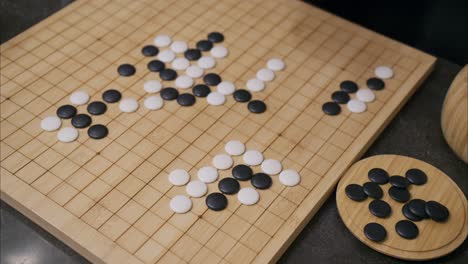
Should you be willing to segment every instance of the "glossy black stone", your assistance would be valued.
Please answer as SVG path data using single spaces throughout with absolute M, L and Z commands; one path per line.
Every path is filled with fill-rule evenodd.
M 373 200 L 369 205 L 368 207 L 370 212 L 374 215 L 380 218 L 386 218 L 390 215 L 392 211 L 390 205 L 386 202 L 382 200 Z
M 410 203 L 406 204 L 408 205 L 408 209 L 415 215 L 421 218 L 428 218 L 428 216 L 425 209 L 426 209 L 426 203 L 424 200 L 420 199 L 414 199 L 408 202 Z
M 208 95 L 211 91 L 211 90 L 207 85 L 201 84 L 196 84 L 192 89 L 193 95 L 197 97 L 204 97 L 208 96 Z
M 429 201 L 427 202 L 426 203 L 425 210 L 428 216 L 433 220 L 437 222 L 444 222 L 448 219 L 449 215 L 449 212 L 447 208 L 443 205 L 435 201 Z
M 218 74 L 212 73 L 207 73 L 203 78 L 204 83 L 209 86 L 215 86 L 219 84 L 222 81 L 220 76 Z
M 77 114 L 77 110 L 74 106 L 70 105 L 63 105 L 58 108 L 56 112 L 57 116 L 63 119 L 69 119 L 73 117 Z
M 105 103 L 98 101 L 94 101 L 87 106 L 87 110 L 90 114 L 95 115 L 101 115 L 105 113 L 107 109 L 107 105 Z
M 240 102 L 247 102 L 251 100 L 252 96 L 250 92 L 244 89 L 238 89 L 240 90 L 236 90 L 233 94 L 233 97 L 235 101 Z
M 155 56 L 159 53 L 159 49 L 155 46 L 151 45 L 147 45 L 142 48 L 142 54 L 147 57 Z
M 322 109 L 325 114 L 335 116 L 333 115 L 338 115 L 341 111 L 341 107 L 335 102 L 327 102 L 322 105 Z
M 363 189 L 366 194 L 370 197 L 376 199 L 381 199 L 383 196 L 383 192 L 381 188 L 377 183 L 371 182 L 367 182 L 363 184 Z
M 344 92 L 349 93 L 353 93 L 357 92 L 358 88 L 358 86 L 355 82 L 348 80 L 344 81 L 340 84 L 340 89 Z
M 400 188 L 393 186 L 387 191 L 392 199 L 398 202 L 404 203 L 408 201 L 409 200 L 411 195 L 407 189 Z
M 411 212 L 408 206 L 408 204 L 405 204 L 402 208 L 402 212 L 404 216 L 408 219 L 412 221 L 420 221 L 424 218 L 422 218 L 416 215 Z
M 369 78 L 366 83 L 368 88 L 374 90 L 381 90 L 383 89 L 385 85 L 384 81 L 378 78 Z
M 177 72 L 175 70 L 171 69 L 164 69 L 159 72 L 159 74 L 161 79 L 165 81 L 169 81 L 174 80 L 177 78 Z
M 119 66 L 117 70 L 119 74 L 120 75 L 126 77 L 131 76 L 135 74 L 136 70 L 134 66 L 130 64 L 123 64 Z
M 232 172 L 233 177 L 241 181 L 251 180 L 249 179 L 251 179 L 253 175 L 253 171 L 252 170 L 249 166 L 241 164 L 239 165 L 235 165 L 237 166 L 233 167 Z
M 184 52 L 184 55 L 187 60 L 192 61 L 197 60 L 201 57 L 201 53 L 200 50 L 196 49 L 188 49 L 188 50 Z
M 398 222 L 397 223 L 395 227 L 396 232 L 402 237 L 406 239 L 413 239 L 417 237 L 419 233 L 419 231 L 416 225 L 412 222 L 408 220 L 402 220 Z
M 411 184 L 418 185 L 422 185 L 426 183 L 427 181 L 427 175 L 422 171 L 418 169 L 413 168 L 413 169 L 408 170 L 405 175 L 407 179 Z
M 184 94 L 180 94 L 177 98 L 177 101 L 179 105 L 184 106 L 193 106 L 191 105 L 195 104 L 196 99 L 195 99 L 194 95 L 187 93 L 182 93 Z
M 266 189 L 270 188 L 272 184 L 272 180 L 270 176 L 264 173 L 257 173 L 253 175 L 251 179 L 251 183 L 255 188 L 260 189 Z
M 214 43 L 218 43 L 224 41 L 224 35 L 218 32 L 212 32 L 208 34 L 208 40 Z
M 267 107 L 266 108 L 266 104 L 262 101 L 258 100 L 251 100 L 247 105 L 248 110 L 253 113 L 259 114 L 265 112 Z
M 109 89 L 111 90 L 107 90 L 102 94 L 102 98 L 105 102 L 110 103 L 117 103 L 115 102 L 121 101 L 120 100 L 122 96 L 120 92 L 114 89 Z
M 218 188 L 222 193 L 227 194 L 236 194 L 240 189 L 240 185 L 238 181 L 236 179 L 232 178 L 225 178 L 221 180 L 220 180 L 218 184 Z
M 377 223 L 368 223 L 364 228 L 364 233 L 367 238 L 375 242 L 381 242 L 385 240 L 387 235 L 387 232 L 383 226 Z
M 205 40 L 201 40 L 197 42 L 196 46 L 198 50 L 203 51 L 208 51 L 212 49 L 213 47 L 213 43 L 211 41 Z
M 149 62 L 147 66 L 148 70 L 150 70 L 152 72 L 159 72 L 165 69 L 165 65 L 162 61 L 158 60 L 153 60 Z
M 179 95 L 178 91 L 174 88 L 170 87 L 166 87 L 168 88 L 164 88 L 160 91 L 160 95 L 162 99 L 167 100 L 176 100 Z
M 332 93 L 331 97 L 333 101 L 339 104 L 346 104 L 350 99 L 350 98 L 349 94 L 343 91 L 337 91 L 333 93 Z
M 99 124 L 89 127 L 88 132 L 89 137 L 93 138 L 94 139 L 101 139 L 107 136 L 108 134 L 108 130 L 106 126 Z
M 367 199 L 367 195 L 365 194 L 362 186 L 355 184 L 348 184 L 350 185 L 346 186 L 345 191 L 346 195 L 351 199 L 358 202 L 363 201 L 366 199 Z
M 85 114 L 79 114 L 77 115 L 76 115 L 72 118 L 71 123 L 75 128 L 83 128 L 87 127 L 91 124 L 92 120 L 90 116 Z
M 382 185 L 388 183 L 389 179 L 389 174 L 384 170 L 380 168 L 373 168 L 368 172 L 368 176 L 369 180 L 380 185 Z
M 205 201 L 208 208 L 215 211 L 220 211 L 226 208 L 228 203 L 228 201 L 225 195 L 221 193 L 211 193 L 206 197 L 206 201 Z
M 391 176 L 389 180 L 390 184 L 395 187 L 400 188 L 406 188 L 410 185 L 409 184 L 408 180 L 404 177 L 396 175 L 397 176 Z

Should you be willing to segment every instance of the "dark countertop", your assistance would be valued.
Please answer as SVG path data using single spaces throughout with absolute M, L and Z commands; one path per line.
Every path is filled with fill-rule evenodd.
M 451 81 L 462 67 L 445 60 L 438 60 L 434 71 L 370 148 L 364 156 L 365 157 L 381 154 L 396 154 L 414 157 L 434 165 L 449 175 L 468 196 L 468 166 L 454 155 L 443 138 L 440 126 L 440 116 L 443 100 Z M 409 263 L 377 253 L 359 241 L 346 229 L 337 212 L 334 193 L 303 230 L 279 261 L 283 263 Z M 84 258 L 2 201 L 1 203 L 0 214 L 0 263 L 88 263 Z M 70 0 L 27 1 L 0 1 L 0 14 L 2 23 L 1 34 L 1 43 L 48 16 L 70 2 Z M 429 263 L 468 263 L 467 244 L 466 240 L 457 250 L 445 257 L 434 260 Z

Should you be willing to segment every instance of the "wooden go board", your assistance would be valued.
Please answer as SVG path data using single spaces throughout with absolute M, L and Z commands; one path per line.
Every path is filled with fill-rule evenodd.
M 124 263 L 181 262 L 202 263 L 263 263 L 277 260 L 330 194 L 341 175 L 370 145 L 432 69 L 435 58 L 301 2 L 289 1 L 243 1 L 225 0 L 175 1 L 95 0 L 77 1 L 1 46 L 1 193 L 4 200 L 93 262 Z M 101 140 L 91 140 L 82 130 L 77 141 L 65 144 L 57 141 L 55 133 L 41 131 L 40 119 L 53 114 L 57 107 L 67 102 L 70 92 L 80 89 L 88 91 L 96 101 L 104 90 L 117 87 L 127 97 L 144 99 L 143 82 L 156 77 L 145 69 L 148 61 L 139 51 L 158 34 L 167 34 L 176 39 L 188 41 L 192 46 L 210 31 L 221 31 L 226 37 L 224 44 L 229 50 L 229 56 L 218 62 L 214 71 L 240 88 L 272 57 L 282 57 L 287 66 L 263 92 L 255 93 L 254 98 L 264 100 L 268 108 L 264 114 L 251 114 L 244 104 L 236 103 L 230 97 L 223 106 L 210 106 L 201 99 L 192 107 L 181 107 L 175 103 L 166 103 L 163 109 L 149 112 L 142 107 L 134 114 L 121 113 L 116 105 L 110 105 L 106 114 L 92 119 L 109 127 L 109 136 Z M 181 187 L 171 187 L 167 180 L 167 173 L 176 168 L 188 169 L 193 178 L 198 168 L 210 164 L 212 157 L 221 152 L 225 143 L 232 139 L 242 140 L 250 148 L 263 151 L 266 157 L 281 160 L 284 167 L 299 171 L 302 178 L 299 186 L 285 188 L 273 177 L 273 187 L 260 193 L 260 202 L 253 206 L 242 206 L 231 196 L 226 210 L 215 212 L 207 209 L 203 199 L 193 199 L 193 209 L 187 214 L 172 214 L 168 205 L 170 198 L 185 191 Z M 395 77 L 386 81 L 386 89 L 376 92 L 377 98 L 363 114 L 352 114 L 345 108 L 339 116 L 325 116 L 320 107 L 344 79 L 354 80 L 362 87 L 378 65 L 388 65 L 395 71 Z M 118 76 L 116 69 L 121 63 L 132 63 L 137 69 L 136 75 L 124 78 Z M 209 185 L 209 193 L 217 189 L 215 183 Z M 229 172 L 225 170 L 220 177 L 227 177 Z

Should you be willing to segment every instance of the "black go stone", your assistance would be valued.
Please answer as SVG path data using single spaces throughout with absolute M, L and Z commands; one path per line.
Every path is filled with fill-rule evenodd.
M 413 222 L 406 220 L 402 220 L 398 222 L 397 223 L 395 227 L 397 233 L 402 237 L 406 239 L 413 239 L 417 237 L 419 233 L 419 231 L 417 227 Z
M 105 102 L 110 103 L 117 103 L 115 102 L 121 101 L 120 100 L 122 96 L 120 92 L 114 89 L 109 89 L 111 90 L 107 90 L 102 94 L 102 98 Z
M 185 93 L 181 94 L 177 97 L 177 101 L 179 105 L 184 106 L 191 106 L 195 103 L 196 99 L 195 99 L 194 95 L 188 93 Z
M 206 201 L 205 201 L 208 208 L 215 211 L 220 211 L 226 208 L 228 203 L 228 201 L 225 195 L 221 193 L 211 193 L 206 197 Z
M 405 175 L 407 180 L 412 184 L 417 185 L 422 185 L 426 183 L 427 181 L 427 175 L 422 171 L 418 169 L 411 169 L 407 171 Z
M 374 215 L 380 218 L 386 218 L 389 216 L 390 216 L 392 210 L 391 209 L 390 205 L 386 202 L 382 200 L 373 200 L 369 205 L 368 207 L 370 212 Z
M 363 189 L 366 194 L 370 197 L 376 199 L 381 199 L 383 196 L 383 192 L 380 186 L 377 184 L 373 182 L 367 182 L 363 184 Z
M 426 209 L 426 203 L 424 200 L 420 199 L 414 199 L 408 202 L 410 203 L 406 204 L 408 205 L 408 209 L 415 215 L 421 218 L 428 218 L 428 216 L 425 209 Z
M 218 74 L 212 73 L 207 73 L 203 78 L 204 83 L 209 86 L 215 86 L 219 84 L 222 81 L 220 76 Z
M 389 179 L 389 174 L 384 170 L 380 168 L 373 168 L 368 172 L 368 176 L 369 180 L 380 185 L 382 185 L 388 183 Z
M 404 216 L 408 219 L 412 221 L 420 221 L 424 218 L 422 218 L 412 213 L 409 208 L 408 203 L 402 207 L 402 212 Z
M 184 55 L 187 60 L 191 61 L 198 60 L 201 56 L 202 55 L 200 51 L 201 50 L 195 49 L 188 49 L 188 50 L 184 52 Z
M 350 99 L 350 98 L 349 94 L 343 91 L 337 91 L 333 93 L 331 97 L 333 101 L 339 104 L 347 104 Z
M 241 181 L 251 180 L 253 173 L 252 169 L 248 166 L 241 164 L 239 165 L 235 165 L 237 166 L 233 167 L 232 172 L 233 177 Z
M 196 46 L 198 50 L 203 51 L 208 51 L 212 49 L 213 45 L 214 44 L 210 41 L 206 40 L 201 40 L 197 42 Z
M 98 101 L 94 101 L 87 106 L 87 110 L 90 114 L 95 115 L 101 115 L 105 113 L 107 109 L 107 105 L 105 103 Z
M 77 115 L 76 115 L 72 118 L 71 123 L 75 128 L 85 128 L 89 126 L 91 124 L 92 120 L 90 116 L 85 114 L 79 114 Z
M 266 111 L 266 105 L 263 101 L 257 100 L 253 100 L 248 103 L 247 107 L 250 112 L 258 114 L 262 113 Z
M 151 45 L 147 45 L 142 48 L 142 54 L 147 57 L 155 56 L 159 53 L 159 49 L 155 46 Z
M 341 107 L 335 102 L 327 102 L 322 105 L 322 109 L 325 114 L 330 115 L 332 116 L 337 115 L 341 112 Z
M 255 188 L 260 189 L 268 189 L 272 184 L 272 180 L 270 176 L 264 173 L 257 173 L 252 176 L 251 183 Z
M 222 193 L 231 195 L 232 194 L 236 194 L 240 189 L 240 185 L 238 181 L 236 179 L 232 178 L 225 178 L 221 180 L 220 180 L 218 184 L 218 188 Z
M 197 97 L 204 97 L 208 96 L 208 95 L 211 91 L 211 90 L 207 85 L 201 84 L 196 84 L 192 89 L 193 95 Z
M 99 124 L 89 127 L 88 132 L 89 137 L 93 138 L 94 139 L 101 139 L 107 136 L 108 134 L 108 130 L 106 126 Z
M 160 95 L 162 99 L 170 101 L 171 100 L 176 100 L 179 95 L 179 93 L 175 88 L 169 87 L 165 88 L 164 88 L 160 91 Z
M 371 78 L 367 80 L 367 84 L 366 82 L 368 88 L 374 90 L 381 90 L 383 89 L 385 85 L 384 81 L 378 78 Z
M 134 66 L 130 64 L 123 64 L 119 66 L 117 71 L 121 76 L 125 76 L 126 77 L 131 76 L 135 74 L 136 70 Z
M 387 232 L 383 226 L 377 223 L 368 223 L 364 228 L 364 233 L 367 238 L 372 241 L 377 242 L 381 242 L 385 240 L 387 235 Z
M 177 78 L 177 72 L 175 70 L 171 69 L 164 69 L 159 72 L 159 74 L 161 79 L 165 81 L 169 81 L 173 80 Z
M 410 198 L 410 194 L 408 190 L 406 189 L 400 188 L 393 186 L 389 188 L 388 192 L 391 198 L 396 201 L 399 202 L 403 203 L 407 202 Z
M 208 40 L 214 43 L 218 43 L 224 41 L 224 38 L 223 34 L 222 34 L 218 32 L 212 32 L 208 34 Z
M 77 110 L 74 106 L 70 105 L 63 105 L 58 108 L 56 112 L 57 116 L 63 119 L 69 119 L 73 117 L 77 114 Z
M 348 80 L 344 81 L 340 84 L 340 89 L 344 92 L 349 93 L 353 93 L 357 92 L 358 88 L 358 86 L 355 82 Z
M 437 222 L 444 222 L 448 219 L 449 215 L 449 212 L 447 208 L 443 205 L 435 201 L 429 201 L 427 202 L 426 203 L 425 210 L 428 216 L 433 220 Z
M 407 188 L 409 185 L 409 181 L 404 177 L 400 176 L 396 175 L 398 176 L 391 176 L 389 180 L 390 184 L 395 187 L 400 188 Z
M 364 191 L 362 186 L 361 186 L 357 184 L 348 184 L 350 185 L 346 186 L 345 191 L 346 195 L 351 199 L 358 202 L 363 201 L 367 198 L 367 196 Z
M 251 100 L 252 96 L 250 92 L 244 89 L 238 89 L 240 90 L 236 90 L 233 94 L 233 97 L 235 101 L 240 102 L 247 102 Z
M 162 61 L 158 60 L 153 60 L 149 62 L 147 66 L 148 70 L 150 70 L 152 72 L 159 72 L 165 69 L 165 65 Z

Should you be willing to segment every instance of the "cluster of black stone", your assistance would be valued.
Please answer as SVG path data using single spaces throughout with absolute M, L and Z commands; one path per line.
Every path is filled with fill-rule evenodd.
M 331 97 L 332 101 L 331 102 L 327 102 L 322 105 L 322 109 L 325 114 L 330 115 L 337 115 L 341 112 L 341 108 L 340 104 L 347 104 L 350 99 L 350 94 L 358 92 L 358 85 L 354 82 L 349 80 L 345 80 L 340 85 L 340 90 L 332 93 Z M 371 78 L 367 80 L 367 87 L 372 90 L 382 90 L 385 86 L 384 81 L 378 78 Z
M 394 200 L 401 203 L 406 203 L 402 208 L 402 213 L 408 220 L 400 220 L 395 227 L 396 232 L 402 237 L 406 239 L 413 239 L 418 236 L 419 231 L 416 225 L 411 221 L 418 221 L 429 218 L 440 223 L 446 221 L 449 215 L 448 209 L 440 203 L 433 201 L 426 202 L 420 199 L 414 199 L 410 201 L 410 193 L 407 188 L 411 185 L 424 185 L 427 181 L 427 175 L 422 171 L 418 169 L 411 169 L 406 172 L 405 177 L 399 176 L 390 176 L 385 170 L 378 168 L 373 168 L 368 173 L 368 177 L 370 181 L 365 183 L 361 186 L 357 184 L 351 184 L 345 187 L 346 194 L 350 199 L 360 202 L 365 200 L 369 197 L 375 199 L 369 203 L 369 211 L 378 218 L 386 218 L 390 216 L 392 209 L 388 203 L 382 200 L 383 192 L 380 186 L 389 183 L 393 186 L 388 189 L 389 196 Z M 368 223 L 364 229 L 364 233 L 368 239 L 377 242 L 384 241 L 388 233 L 383 226 L 377 223 Z
M 227 207 L 228 201 L 225 195 L 232 195 L 238 193 L 240 189 L 240 185 L 239 181 L 246 181 L 250 180 L 253 187 L 257 188 L 262 190 L 270 188 L 272 184 L 272 180 L 270 176 L 264 173 L 253 173 L 253 171 L 250 167 L 246 165 L 240 164 L 233 167 L 232 172 L 232 177 L 227 177 L 219 181 L 218 186 L 219 192 L 209 194 L 206 198 L 206 204 L 208 208 L 215 211 L 219 211 L 224 209 Z

